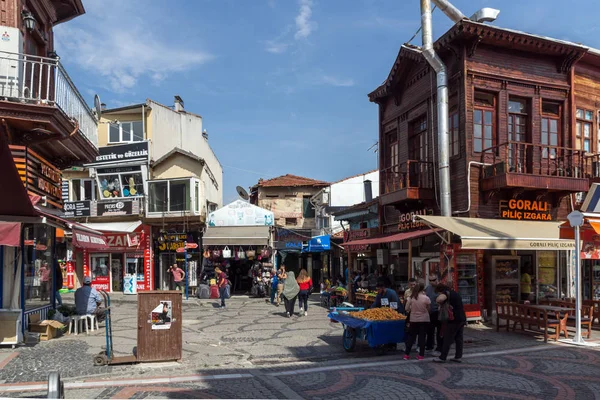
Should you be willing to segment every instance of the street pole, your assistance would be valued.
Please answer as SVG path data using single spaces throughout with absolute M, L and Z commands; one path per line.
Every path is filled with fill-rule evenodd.
M 573 211 L 568 216 L 569 224 L 574 228 L 575 238 L 575 304 L 576 332 L 572 343 L 583 344 L 583 341 L 581 335 L 581 309 L 582 297 L 581 274 L 580 230 L 580 228 L 584 222 L 584 217 L 582 213 L 578 211 Z
M 574 340 L 575 343 L 581 343 L 583 342 L 581 334 L 581 312 L 582 294 L 580 258 L 581 258 L 580 249 L 580 227 L 575 225 L 575 249 L 576 253 L 575 258 L 575 278 L 576 300 L 575 304 L 576 330 Z
M 187 241 L 184 241 L 184 255 L 185 275 L 186 281 L 185 290 L 186 300 L 190 299 L 189 298 L 189 270 L 188 266 L 187 249 Z

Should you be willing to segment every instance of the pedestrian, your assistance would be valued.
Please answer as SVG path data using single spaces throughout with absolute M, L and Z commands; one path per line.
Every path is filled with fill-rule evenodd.
M 62 302 L 62 298 L 60 292 L 60 291 L 63 287 L 63 269 L 66 268 L 64 261 L 60 261 L 57 265 L 55 269 L 55 276 L 54 278 L 56 283 L 55 302 L 57 302 L 59 307 L 61 307 L 63 303 Z
M 298 297 L 299 301 L 300 315 L 304 312 L 304 316 L 307 316 L 308 304 L 308 298 L 312 289 L 313 284 L 312 280 L 308 275 L 306 269 L 302 269 L 299 274 L 299 277 L 297 278 L 297 282 L 299 286 L 299 293 Z
M 457 362 L 461 362 L 463 354 L 463 346 L 464 342 L 463 335 L 464 327 L 466 323 L 466 316 L 461 296 L 456 292 L 447 286 L 442 284 L 438 284 L 435 289 L 438 296 L 436 300 L 439 306 L 439 318 L 442 323 L 442 333 L 443 339 L 441 355 L 433 360 L 435 362 L 446 362 L 449 351 L 454 342 L 456 346 L 455 355 L 451 361 Z
M 46 261 L 44 261 L 39 269 L 39 272 L 41 284 L 41 301 L 45 301 L 49 300 L 51 280 L 51 271 Z
M 177 263 L 175 263 L 170 267 L 167 272 L 173 275 L 174 284 L 175 286 L 175 290 L 182 290 L 185 286 L 183 282 L 183 280 L 185 277 L 185 273 L 182 269 L 178 267 Z
M 430 316 L 429 311 L 431 302 L 428 296 L 425 294 L 423 285 L 418 283 L 412 291 L 411 296 L 407 299 L 406 310 L 410 313 L 409 320 L 410 324 L 408 337 L 405 343 L 405 354 L 403 358 L 406 360 L 410 359 L 410 354 L 416 338 L 418 337 L 419 356 L 415 357 L 419 360 L 424 360 L 425 350 L 426 335 L 430 320 Z
M 286 268 L 284 264 L 282 264 L 277 274 L 278 279 L 276 305 L 278 306 L 280 305 L 281 297 L 287 277 Z
M 277 296 L 278 290 L 278 281 L 277 272 L 274 268 L 272 272 L 271 291 L 270 300 L 271 304 L 275 304 L 275 297 Z
M 286 311 L 287 316 L 290 317 L 293 315 L 295 303 L 299 292 L 300 291 L 299 286 L 295 278 L 294 272 L 288 272 L 285 281 L 282 294 L 284 300 Z
M 219 267 L 215 268 L 215 270 L 217 277 L 217 285 L 219 292 L 219 296 L 221 301 L 220 305 L 221 309 L 226 307 L 225 300 L 227 293 L 228 278 L 227 277 L 225 273 L 221 271 Z
M 417 283 L 417 281 L 415 278 L 411 278 L 408 282 L 408 289 L 405 290 L 404 299 L 407 300 L 411 297 L 412 292 L 414 289 Z
M 429 283 L 426 289 L 426 295 L 431 299 L 430 318 L 430 322 L 427 334 L 426 351 L 434 351 L 433 355 L 437 357 L 441 354 L 443 340 L 441 336 L 441 324 L 438 318 L 439 314 L 439 306 L 436 300 L 438 295 L 435 291 L 436 286 L 440 283 L 437 274 L 431 274 L 429 277 Z

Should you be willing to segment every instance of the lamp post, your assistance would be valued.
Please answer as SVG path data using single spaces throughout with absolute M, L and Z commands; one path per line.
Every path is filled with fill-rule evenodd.
M 188 240 L 184 241 L 184 249 L 183 256 L 184 254 L 185 276 L 186 281 L 185 284 L 185 292 L 186 300 L 190 299 L 189 298 L 189 275 L 187 246 L 187 241 Z
M 580 228 L 584 222 L 584 215 L 579 211 L 573 211 L 568 216 L 569 224 L 574 228 L 575 238 L 575 297 L 575 307 L 576 329 L 575 336 L 573 340 L 574 343 L 582 344 L 583 340 L 581 334 L 581 309 L 582 297 L 581 274 L 581 270 L 580 235 Z

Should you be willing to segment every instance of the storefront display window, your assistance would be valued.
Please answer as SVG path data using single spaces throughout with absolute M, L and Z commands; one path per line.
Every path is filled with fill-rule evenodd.
M 23 227 L 24 233 L 24 289 L 23 294 L 25 302 L 25 309 L 27 310 L 50 304 L 53 294 L 54 264 L 53 255 L 55 235 L 55 228 L 45 224 L 28 224 Z
M 493 256 L 494 271 L 495 301 L 498 302 L 518 302 L 520 299 L 520 282 L 519 278 L 520 262 L 520 257 L 504 256 Z
M 477 304 L 478 301 L 477 296 L 477 262 L 476 253 L 471 254 L 460 254 L 456 256 L 456 265 L 458 281 L 458 292 L 462 298 L 463 304 L 467 305 L 472 304 Z
M 537 280 L 538 286 L 537 290 L 538 294 L 538 299 L 543 299 L 558 298 L 559 296 L 557 282 L 557 253 L 554 251 L 538 251 L 538 269 Z
M 140 196 L 144 195 L 144 183 L 141 167 L 130 167 L 126 168 L 108 168 L 98 169 L 97 177 L 98 181 L 100 196 L 101 199 L 124 198 Z
M 109 290 L 110 278 L 110 271 L 108 266 L 110 262 L 108 254 L 94 254 L 90 256 L 91 262 L 91 272 L 92 284 L 96 289 Z

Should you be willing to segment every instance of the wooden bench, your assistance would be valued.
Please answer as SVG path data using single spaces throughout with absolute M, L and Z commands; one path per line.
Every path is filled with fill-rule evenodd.
M 594 318 L 594 310 L 593 306 L 584 302 L 582 306 L 581 315 L 581 327 L 587 329 L 587 331 L 582 333 L 587 339 L 591 338 L 592 325 Z M 570 301 L 560 300 L 541 300 L 539 304 L 543 304 L 557 307 L 568 308 L 575 308 L 575 303 Z M 568 325 L 572 327 L 576 325 L 576 315 L 569 315 L 567 321 Z
M 568 312 L 561 317 L 558 313 L 550 313 L 530 305 L 523 305 L 515 303 L 496 303 L 496 328 L 498 332 L 500 328 L 500 320 L 506 320 L 506 330 L 509 331 L 510 323 L 513 322 L 513 332 L 517 324 L 521 325 L 521 329 L 524 330 L 524 325 L 527 324 L 530 330 L 532 325 L 544 330 L 544 341 L 547 342 L 549 336 L 548 329 L 554 329 L 553 339 L 557 341 L 561 332 L 568 338 L 567 326 Z

